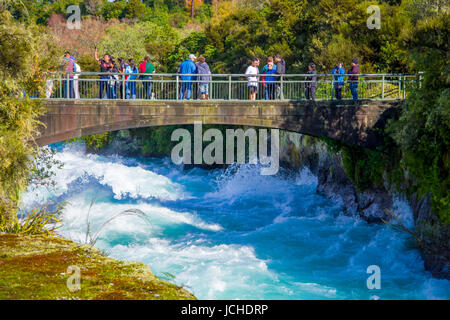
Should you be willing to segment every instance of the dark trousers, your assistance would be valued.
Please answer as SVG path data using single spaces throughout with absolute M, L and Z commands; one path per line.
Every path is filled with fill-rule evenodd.
M 73 84 L 73 80 L 64 80 L 63 82 L 64 94 L 64 98 L 74 98 Z
M 337 100 L 341 100 L 342 98 L 342 86 L 336 86 L 335 89 L 335 97 Z
M 106 97 L 107 99 L 111 99 L 112 98 L 111 89 L 108 82 L 109 79 L 107 78 L 101 78 L 101 79 L 99 82 L 99 99 L 103 99 L 106 91 Z
M 185 99 L 189 100 L 191 96 L 192 86 L 192 82 L 182 82 L 181 84 L 181 88 L 179 98 L 181 100 Z
M 273 100 L 275 99 L 276 91 L 275 83 L 267 83 L 265 89 L 265 99 L 268 100 Z
M 118 85 L 118 95 L 119 99 L 124 99 L 126 95 L 124 95 L 124 90 L 125 88 L 126 90 L 126 85 L 124 89 L 123 83 L 121 80 L 119 87 Z
M 311 100 L 309 99 L 315 100 L 316 98 L 315 93 L 316 87 L 307 87 L 305 90 L 305 96 L 307 100 Z
M 350 83 L 349 86 L 352 96 L 353 100 L 358 100 L 358 93 L 357 91 L 358 83 Z

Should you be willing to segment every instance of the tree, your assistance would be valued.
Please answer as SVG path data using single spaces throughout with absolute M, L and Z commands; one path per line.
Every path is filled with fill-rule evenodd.
M 99 12 L 102 6 L 103 1 L 101 0 L 85 0 L 84 3 L 85 8 L 87 13 L 88 13 L 91 15 L 97 15 Z
M 448 12 L 442 12 L 437 15 L 432 15 L 418 22 L 416 28 L 410 31 L 406 37 L 405 42 L 411 64 L 414 70 L 424 72 L 423 81 L 420 86 L 413 89 L 402 109 L 399 120 L 391 123 L 390 130 L 394 139 L 401 149 L 402 153 L 401 165 L 413 177 L 410 188 L 412 192 L 417 192 L 419 196 L 431 194 L 432 205 L 435 212 L 443 222 L 450 224 L 450 104 L 450 84 L 448 75 L 450 70 L 449 47 L 449 40 L 450 16 Z
M 44 110 L 38 101 L 29 99 L 30 93 L 43 95 L 45 91 L 45 71 L 55 67 L 56 57 L 59 53 L 53 45 L 53 39 L 40 28 L 36 26 L 23 24 L 13 20 L 9 11 L 6 10 L 0 13 L 0 223 L 8 223 L 15 215 L 21 193 L 25 188 L 30 178 L 32 168 L 31 164 L 38 149 L 33 146 L 33 139 L 38 126 L 37 118 Z
M 195 14 L 195 8 L 199 8 L 203 3 L 203 0 L 185 0 L 185 6 L 187 10 L 189 10 L 191 18 L 193 19 Z

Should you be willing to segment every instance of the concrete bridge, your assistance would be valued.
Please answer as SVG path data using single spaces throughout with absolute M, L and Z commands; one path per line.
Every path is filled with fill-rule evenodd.
M 318 137 L 326 137 L 349 144 L 374 149 L 382 142 L 378 129 L 384 129 L 387 119 L 391 118 L 401 105 L 402 100 L 363 100 L 353 101 L 349 100 L 335 101 L 324 100 L 320 101 L 209 101 L 193 100 L 189 101 L 151 100 L 79 100 L 52 99 L 43 101 L 47 108 L 47 113 L 40 118 L 43 124 L 36 142 L 41 146 L 89 135 L 125 129 L 153 126 L 192 124 L 196 121 L 201 121 L 205 124 L 241 125 L 281 129 Z

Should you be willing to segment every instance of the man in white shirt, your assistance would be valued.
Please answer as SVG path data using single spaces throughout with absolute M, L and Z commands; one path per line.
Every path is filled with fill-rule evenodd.
M 252 75 L 248 77 L 248 85 L 250 93 L 250 100 L 255 100 L 256 98 L 256 94 L 258 90 L 258 79 L 257 75 L 259 74 L 259 70 L 258 67 L 260 62 L 258 58 L 253 58 L 252 60 L 252 64 L 248 67 L 245 73 L 247 75 Z

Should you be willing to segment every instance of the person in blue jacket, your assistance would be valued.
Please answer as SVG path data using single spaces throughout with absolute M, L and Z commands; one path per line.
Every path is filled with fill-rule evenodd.
M 181 84 L 181 88 L 179 97 L 182 101 L 185 97 L 188 101 L 190 99 L 192 88 L 192 82 L 189 81 L 195 80 L 196 76 L 192 75 L 197 73 L 197 68 L 194 62 L 196 60 L 196 56 L 190 53 L 189 58 L 183 61 L 179 67 L 178 73 L 182 75 L 180 76 Z
M 334 76 L 334 81 L 335 95 L 337 100 L 341 100 L 342 98 L 342 89 L 344 85 L 344 81 L 343 76 L 345 74 L 345 70 L 343 66 L 343 62 L 339 62 L 333 69 L 331 73 L 333 74 L 337 74 L 337 76 Z
M 136 83 L 137 75 L 139 71 L 133 59 L 129 59 L 128 61 L 128 65 L 125 66 L 126 82 L 126 99 L 136 99 Z

